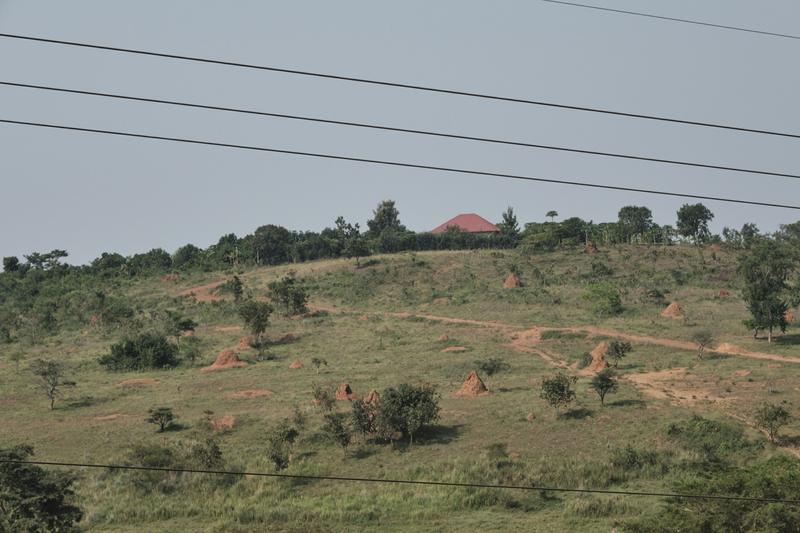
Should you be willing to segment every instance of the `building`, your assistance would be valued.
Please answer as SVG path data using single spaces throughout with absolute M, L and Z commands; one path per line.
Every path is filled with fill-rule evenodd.
M 450 228 L 457 228 L 462 231 L 477 234 L 495 234 L 500 233 L 500 229 L 495 225 L 478 215 L 473 213 L 460 214 L 437 227 L 432 230 L 431 233 L 438 234 L 446 232 Z

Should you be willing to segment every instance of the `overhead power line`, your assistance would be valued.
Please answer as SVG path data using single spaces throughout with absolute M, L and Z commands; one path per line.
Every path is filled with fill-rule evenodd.
M 286 119 L 370 129 L 454 139 L 565 152 L 675 165 L 762 175 L 800 179 L 800 174 L 786 173 L 728 166 L 633 155 L 559 146 L 523 142 L 424 130 L 395 127 L 383 125 L 320 118 L 212 105 L 118 94 L 12 82 L 0 81 L 0 85 L 65 93 L 167 105 Z
M 269 66 L 175 54 L 118 47 L 16 34 L 0 33 L 0 38 L 5 38 L 124 53 L 234 67 L 350 82 L 460 96 L 578 111 L 679 124 L 783 137 L 800 139 L 800 134 L 744 127 L 645 114 L 566 104 L 544 101 L 441 88 L 398 82 L 387 81 Z
M 6 119 L 0 119 L 0 123 L 107 135 L 125 137 L 185 143 L 190 144 L 247 150 L 316 158 L 373 164 L 393 167 L 410 168 L 433 171 L 537 182 L 630 192 L 732 203 L 758 206 L 800 210 L 800 206 L 694 194 L 592 183 L 485 171 L 394 161 L 374 159 L 257 146 L 217 142 L 166 136 L 71 126 Z
M 747 28 L 706 22 L 680 18 L 656 15 L 652 14 L 593 5 L 557 0 L 540 0 L 548 3 L 596 10 L 620 14 L 630 15 L 669 21 L 696 25 L 721 29 L 730 30 L 781 38 L 800 40 L 800 36 Z
M 344 476 L 332 476 L 220 470 L 175 468 L 66 462 L 0 459 L 0 463 L 79 468 L 96 468 L 122 470 L 221 475 L 326 481 L 415 485 L 419 485 L 458 488 L 469 488 L 577 493 L 654 497 L 727 501 L 735 501 L 799 505 L 800 500 L 722 495 L 690 494 L 598 489 L 588 489 L 542 486 L 470 483 L 382 478 L 371 478 Z

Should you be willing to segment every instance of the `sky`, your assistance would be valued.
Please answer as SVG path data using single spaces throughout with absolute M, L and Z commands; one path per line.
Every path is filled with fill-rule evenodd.
M 530 0 L 294 1 L 290 2 L 189 0 L 118 2 L 103 0 L 0 0 L 0 32 L 69 40 L 431 86 L 798 133 L 800 109 L 796 102 L 800 41 L 600 12 Z M 659 224 L 672 224 L 683 199 L 343 162 L 0 124 L 0 256 L 66 248 L 74 265 L 88 262 L 108 250 L 128 255 L 159 247 L 171 251 L 188 242 L 205 247 L 229 232 L 242 236 L 269 222 L 297 230 L 322 230 L 340 215 L 363 226 L 380 200 L 395 199 L 403 223 L 412 230 L 427 231 L 460 212 L 475 212 L 495 222 L 507 206 L 513 206 L 521 222 L 544 220 L 546 211 L 597 221 L 614 220 L 621 205 L 648 205 Z M 800 169 L 800 141 L 391 88 L 4 39 L 0 38 L 0 80 L 177 100 L 538 143 L 797 173 Z M 115 130 L 298 150 L 782 203 L 798 203 L 800 184 L 795 180 L 341 127 L 14 88 L 0 87 L 0 118 Z M 797 1 L 705 0 L 585 0 L 596 5 L 787 33 L 797 32 L 800 8 Z M 796 211 L 705 201 L 716 215 L 712 231 L 753 221 L 765 232 L 800 219 Z

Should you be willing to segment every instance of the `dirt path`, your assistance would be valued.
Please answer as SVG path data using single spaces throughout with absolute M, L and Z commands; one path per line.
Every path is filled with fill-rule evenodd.
M 542 326 L 536 326 L 529 328 L 504 323 L 497 321 L 485 321 L 426 314 L 404 312 L 370 311 L 322 306 L 315 306 L 314 309 L 322 310 L 333 313 L 356 314 L 361 315 L 375 314 L 388 317 L 401 318 L 408 318 L 414 316 L 437 322 L 456 324 L 464 324 L 498 329 L 511 334 L 516 331 L 520 331 L 508 346 L 518 349 L 531 350 L 533 344 L 538 344 L 542 331 L 558 331 L 612 337 L 623 339 L 638 343 L 656 345 L 690 351 L 695 351 L 698 347 L 692 342 L 634 334 L 593 326 L 554 327 Z M 717 353 L 754 359 L 767 360 L 788 363 L 800 364 L 800 358 L 745 350 L 727 343 L 719 345 L 725 349 L 713 348 L 706 348 L 706 352 Z
M 181 290 L 178 294 L 180 296 L 194 296 L 197 301 L 214 301 L 223 300 L 222 296 L 216 293 L 216 289 L 228 280 L 221 280 L 218 281 Z

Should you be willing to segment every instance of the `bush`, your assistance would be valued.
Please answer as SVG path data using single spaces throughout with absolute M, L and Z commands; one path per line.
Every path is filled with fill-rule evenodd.
M 274 302 L 282 309 L 285 315 L 293 315 L 305 313 L 307 310 L 308 294 L 307 289 L 300 284 L 296 279 L 293 274 L 289 274 L 280 280 L 269 283 L 269 297 Z
M 572 387 L 576 382 L 577 378 L 573 376 L 569 376 L 561 372 L 550 378 L 542 378 L 540 397 L 556 410 L 557 416 L 560 409 L 569 405 L 575 398 L 576 394 Z
M 168 341 L 167 336 L 151 333 L 144 333 L 132 338 L 127 338 L 111 346 L 111 353 L 99 358 L 99 363 L 107 369 L 113 371 L 139 371 L 151 369 L 163 369 L 175 367 L 181 362 L 177 355 L 178 347 Z
M 708 463 L 719 463 L 728 457 L 744 454 L 753 454 L 762 448 L 761 444 L 747 439 L 742 429 L 735 425 L 708 419 L 697 416 L 694 416 L 688 420 L 670 424 L 666 430 L 666 434 L 669 439 L 675 441 L 688 451 L 699 453 Z
M 595 283 L 587 286 L 584 296 L 585 300 L 589 301 L 595 314 L 602 317 L 613 316 L 620 314 L 623 310 L 621 298 L 619 291 L 615 286 L 609 283 Z
M 64 532 L 78 531 L 77 523 L 81 520 L 83 513 L 80 508 L 73 504 L 75 497 L 73 488 L 74 478 L 69 474 L 53 470 L 46 470 L 36 465 L 15 463 L 6 461 L 28 461 L 33 454 L 33 448 L 29 446 L 18 446 L 10 449 L 0 449 L 0 531 L 39 532 L 53 531 Z
M 170 426 L 171 426 L 175 418 L 171 408 L 165 407 L 160 407 L 158 408 L 151 408 L 148 412 L 149 416 L 145 421 L 159 426 L 159 432 L 163 432 Z
M 415 386 L 407 384 L 402 384 L 396 388 L 387 388 L 380 396 L 378 412 L 378 420 L 379 432 L 384 439 L 396 432 L 409 439 L 409 444 L 413 444 L 413 437 L 421 428 L 439 419 L 439 396 L 431 386 Z
M 792 417 L 790 413 L 781 405 L 764 403 L 757 410 L 755 416 L 755 420 L 758 427 L 766 431 L 771 442 L 774 443 L 780 428 L 789 423 Z

